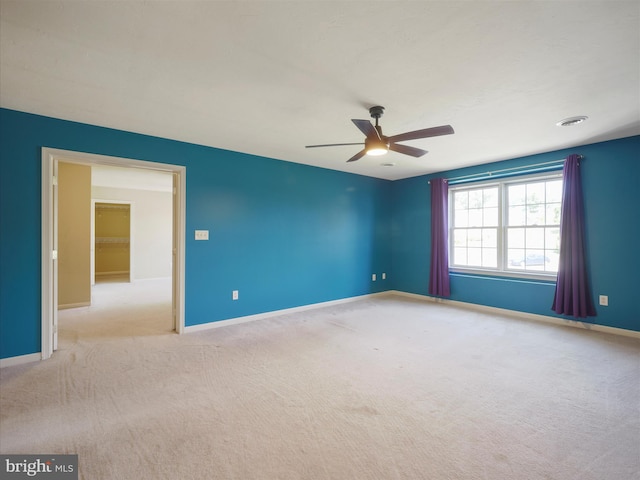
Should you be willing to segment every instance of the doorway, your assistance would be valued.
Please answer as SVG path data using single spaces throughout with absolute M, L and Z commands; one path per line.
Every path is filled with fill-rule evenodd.
M 58 163 L 63 162 L 90 166 L 94 165 L 124 167 L 133 169 L 172 173 L 173 182 L 172 257 L 171 281 L 173 329 L 178 333 L 184 333 L 184 285 L 185 201 L 186 167 L 167 164 L 54 149 L 43 147 L 42 153 L 42 359 L 49 358 L 57 346 L 58 314 L 58 223 L 58 196 L 57 185 Z

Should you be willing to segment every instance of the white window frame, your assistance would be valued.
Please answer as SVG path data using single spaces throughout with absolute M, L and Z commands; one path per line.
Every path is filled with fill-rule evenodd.
M 449 270 L 453 273 L 475 274 L 487 276 L 508 277 L 533 280 L 555 281 L 557 277 L 557 272 L 523 271 L 516 271 L 507 269 L 507 209 L 506 203 L 507 191 L 507 186 L 511 184 L 527 183 L 545 180 L 563 179 L 562 171 L 554 171 L 534 174 L 502 177 L 503 178 L 461 183 L 449 185 L 448 201 L 449 207 L 448 217 L 449 253 Z M 453 260 L 454 238 L 453 211 L 455 207 L 453 197 L 456 191 L 481 189 L 498 185 L 498 207 L 499 211 L 497 243 L 498 255 L 498 268 L 491 268 L 474 266 L 469 267 L 452 264 Z

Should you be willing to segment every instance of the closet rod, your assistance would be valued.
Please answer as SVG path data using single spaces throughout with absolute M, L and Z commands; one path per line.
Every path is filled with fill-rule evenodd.
M 117 205 L 110 204 L 106 205 L 104 204 L 96 203 L 96 209 L 102 209 L 107 210 L 111 209 L 118 210 L 129 210 L 130 206 L 129 204 Z

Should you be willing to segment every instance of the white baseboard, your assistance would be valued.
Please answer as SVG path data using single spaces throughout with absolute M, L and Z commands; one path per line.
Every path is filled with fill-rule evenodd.
M 379 292 L 381 293 L 368 294 L 336 300 L 312 304 L 268 312 L 223 320 L 194 325 L 185 327 L 184 333 L 189 333 L 244 323 L 263 319 L 276 316 L 294 313 L 309 310 L 347 303 L 388 294 L 388 292 Z
M 81 303 L 66 304 L 58 305 L 58 310 L 62 310 L 74 308 L 84 307 L 91 306 L 91 302 L 79 302 Z
M 514 317 L 557 325 L 571 327 L 636 338 L 640 338 L 640 332 L 636 331 L 567 319 L 500 308 L 452 300 L 429 296 L 398 291 L 393 291 L 386 292 L 390 294 L 412 298 L 419 300 L 447 304 L 458 307 L 482 312 Z
M 122 276 L 130 275 L 130 271 L 110 271 L 108 272 L 95 272 L 95 276 L 98 277 Z
M 39 361 L 43 358 L 40 352 L 30 354 L 0 359 L 0 368 L 3 368 L 18 365 Z
M 447 304 L 465 309 L 514 317 L 558 325 L 636 338 L 640 338 L 640 332 L 636 331 L 542 315 L 523 312 L 476 304 L 393 290 L 324 302 L 268 312 L 184 327 L 184 333 L 189 333 L 217 328 L 254 321 L 271 317 L 357 301 L 363 299 L 391 295 L 400 296 L 428 302 Z M 23 364 L 41 360 L 41 352 L 25 355 L 0 359 L 0 368 Z

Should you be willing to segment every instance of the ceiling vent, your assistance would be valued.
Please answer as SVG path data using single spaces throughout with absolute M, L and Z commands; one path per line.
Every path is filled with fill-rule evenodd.
M 555 124 L 558 126 L 563 126 L 561 127 L 577 125 L 584 122 L 589 118 L 586 116 L 575 116 L 573 117 L 567 118 L 560 121 Z

